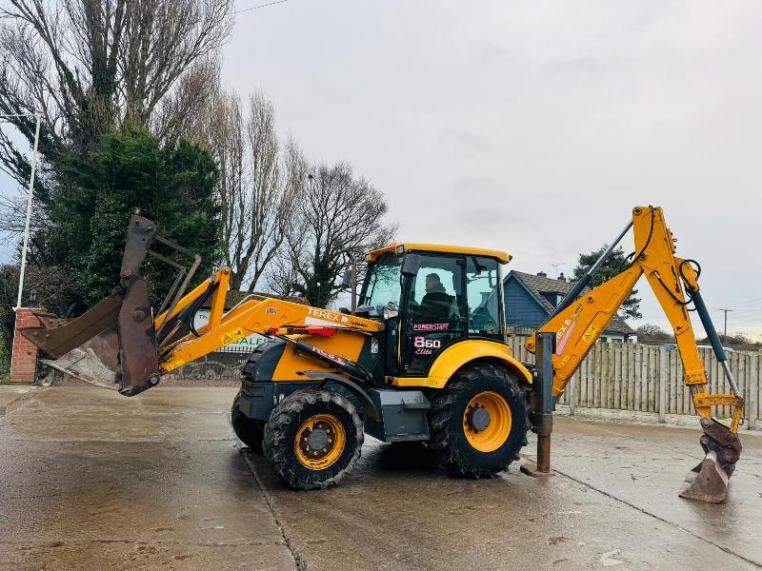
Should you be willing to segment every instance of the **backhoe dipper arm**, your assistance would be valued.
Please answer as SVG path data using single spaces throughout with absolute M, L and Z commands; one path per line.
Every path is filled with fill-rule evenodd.
M 695 410 L 700 416 L 704 433 L 701 443 L 707 453 L 714 449 L 718 453 L 720 465 L 729 477 L 742 449 L 736 433 L 741 422 L 744 404 L 727 363 L 727 358 L 711 321 L 700 293 L 697 278 L 698 264 L 691 260 L 684 260 L 675 256 L 675 240 L 664 219 L 662 209 L 657 207 L 636 207 L 633 211 L 632 227 L 634 231 L 635 251 L 631 264 L 622 272 L 594 289 L 584 292 L 579 288 L 560 303 L 556 312 L 537 332 L 556 333 L 556 350 L 553 356 L 553 395 L 557 398 L 562 395 L 569 381 L 642 275 L 645 275 L 673 329 L 684 372 L 684 382 L 689 387 Z M 697 344 L 688 309 L 690 303 L 694 304 L 718 359 L 722 364 L 733 394 L 709 394 L 706 372 Z M 730 405 L 733 410 L 729 428 L 714 420 L 711 412 L 712 406 Z M 534 335 L 525 343 L 528 350 L 534 351 L 536 341 Z M 609 248 L 604 256 L 612 251 L 616 243 Z M 582 279 L 589 283 L 589 274 Z M 602 258 L 593 268 L 600 265 Z

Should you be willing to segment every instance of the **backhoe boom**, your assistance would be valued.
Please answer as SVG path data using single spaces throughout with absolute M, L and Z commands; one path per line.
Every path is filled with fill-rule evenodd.
M 736 434 L 742 419 L 744 403 L 728 365 L 726 356 L 707 311 L 699 289 L 697 263 L 677 257 L 673 234 L 666 225 L 661 207 L 636 207 L 633 211 L 632 227 L 634 231 L 635 249 L 630 265 L 622 272 L 590 291 L 575 291 L 559 304 L 560 309 L 539 329 L 537 333 L 555 333 L 556 337 L 553 370 L 552 391 L 555 398 L 559 398 L 585 357 L 604 331 L 640 278 L 645 275 L 672 327 L 684 370 L 684 382 L 689 388 L 695 410 L 699 414 L 704 432 L 701 442 L 711 466 L 698 467 L 699 478 L 681 494 L 687 497 L 702 495 L 705 501 L 720 501 L 725 498 L 727 477 L 721 484 L 715 475 L 718 465 L 726 477 L 730 475 L 740 454 L 741 446 Z M 693 303 L 731 386 L 732 394 L 709 394 L 707 375 L 699 350 L 688 310 Z M 731 406 L 733 410 L 729 427 L 711 418 L 714 406 Z M 537 345 L 533 335 L 525 344 L 533 353 Z M 585 282 L 590 280 L 591 272 L 585 276 Z M 599 267 L 603 257 L 592 269 Z M 606 252 L 612 251 L 616 241 Z

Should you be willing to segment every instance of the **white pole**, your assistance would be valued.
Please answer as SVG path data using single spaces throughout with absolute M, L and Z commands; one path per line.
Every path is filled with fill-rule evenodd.
M 30 227 L 32 208 L 34 183 L 35 179 L 41 118 L 41 114 L 35 113 L 36 122 L 34 144 L 32 157 L 30 178 L 28 189 L 28 195 L 22 254 L 19 280 L 19 284 L 17 302 L 15 310 L 17 310 L 21 307 L 23 287 L 25 274 L 27 253 L 30 231 Z

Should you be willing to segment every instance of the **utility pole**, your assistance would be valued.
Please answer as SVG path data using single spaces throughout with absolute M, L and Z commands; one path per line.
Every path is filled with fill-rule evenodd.
M 38 148 L 40 132 L 41 118 L 41 113 L 29 113 L 25 114 L 10 114 L 0 115 L 0 119 L 16 117 L 35 117 L 35 132 L 31 160 L 31 169 L 27 193 L 28 191 L 21 260 L 17 301 L 14 311 L 19 309 L 21 305 L 26 266 L 28 245 L 29 241 L 34 186 L 36 170 L 38 159 Z
M 724 312 L 724 331 L 723 335 L 725 339 L 724 342 L 726 342 L 727 338 L 727 327 L 728 313 L 734 311 L 733 309 L 725 308 L 719 308 L 720 311 Z

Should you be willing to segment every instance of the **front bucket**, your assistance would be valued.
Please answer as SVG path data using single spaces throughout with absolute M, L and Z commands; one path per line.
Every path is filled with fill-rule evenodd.
M 118 354 L 118 337 L 115 327 L 100 334 L 56 359 L 41 359 L 42 363 L 65 374 L 99 387 L 115 390 L 119 389 L 117 370 L 119 365 Z
M 122 395 L 133 396 L 159 383 L 159 370 L 157 346 L 145 280 L 135 275 L 122 279 L 122 285 L 113 295 L 103 299 L 81 317 L 71 320 L 55 319 L 43 312 L 35 313 L 42 326 L 20 329 L 21 333 L 53 359 L 43 359 L 44 364 L 74 377 L 95 385 L 118 390 Z
M 48 366 L 98 386 L 118 389 L 122 395 L 132 396 L 158 384 L 161 375 L 156 334 L 147 284 L 139 272 L 141 264 L 149 253 L 181 270 L 175 283 L 179 284 L 180 276 L 185 275 L 184 281 L 176 293 L 173 287 L 165 302 L 174 294 L 175 303 L 182 295 L 200 261 L 196 255 L 190 271 L 149 248 L 156 241 L 176 251 L 193 256 L 188 250 L 156 235 L 156 228 L 153 222 L 136 214 L 131 217 L 117 286 L 111 296 L 104 298 L 78 319 L 63 320 L 45 312 L 35 312 L 41 326 L 20 329 L 21 333 L 51 358 L 44 361 Z
M 122 305 L 122 297 L 114 294 L 103 299 L 80 317 L 76 319 L 59 319 L 46 312 L 33 312 L 41 326 L 21 328 L 19 332 L 50 356 L 57 358 L 63 356 L 104 331 L 115 330 Z
M 37 327 L 21 328 L 20 333 L 30 340 L 50 358 L 41 359 L 42 363 L 67 375 L 104 388 L 118 389 L 119 343 L 117 328 L 119 314 L 122 304 L 121 295 L 112 295 L 102 300 L 77 319 L 58 319 L 44 312 L 35 312 L 35 316 L 41 325 Z

